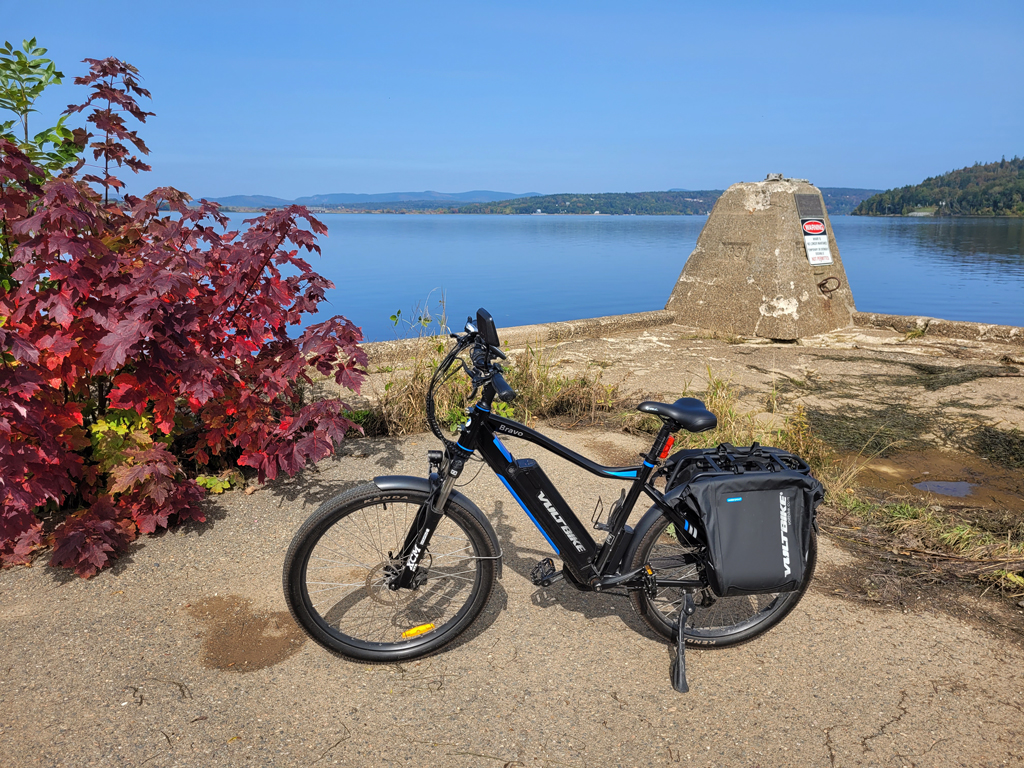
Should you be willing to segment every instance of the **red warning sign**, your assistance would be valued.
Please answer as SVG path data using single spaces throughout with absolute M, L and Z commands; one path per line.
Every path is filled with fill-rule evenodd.
M 810 264 L 815 266 L 832 264 L 833 260 L 830 250 L 824 218 L 804 218 L 800 221 L 805 244 L 806 253 Z

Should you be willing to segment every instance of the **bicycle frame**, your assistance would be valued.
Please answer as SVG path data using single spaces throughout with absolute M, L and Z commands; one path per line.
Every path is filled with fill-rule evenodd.
M 436 474 L 437 506 L 412 525 L 403 550 L 407 568 L 411 557 L 414 570 L 416 560 L 429 541 L 429 534 L 436 524 L 448 490 L 462 471 L 465 461 L 475 450 L 495 473 L 558 554 L 578 587 L 598 591 L 607 587 L 620 585 L 636 589 L 644 584 L 642 570 L 623 574 L 621 570 L 632 532 L 626 523 L 641 493 L 645 493 L 682 527 L 684 520 L 649 482 L 670 434 L 668 427 L 663 428 L 642 463 L 634 466 L 615 467 L 600 465 L 520 423 L 492 413 L 493 388 L 487 383 L 480 401 L 470 411 L 455 450 L 462 456 L 445 456 L 444 481 Z M 633 480 L 621 502 L 613 505 L 606 527 L 607 537 L 601 544 L 596 543 L 588 530 L 533 459 L 516 459 L 502 441 L 502 436 L 516 437 L 536 445 L 602 478 Z M 697 589 L 706 586 L 699 580 L 660 580 L 658 585 Z M 431 512 L 438 517 L 430 522 Z

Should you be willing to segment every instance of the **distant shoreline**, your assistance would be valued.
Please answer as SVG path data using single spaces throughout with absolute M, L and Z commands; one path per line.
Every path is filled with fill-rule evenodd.
M 258 196 L 230 196 L 226 199 L 214 200 L 227 212 L 256 213 L 263 210 L 295 204 L 303 205 L 312 213 L 342 213 L 423 214 L 446 215 L 456 214 L 483 215 L 491 214 L 514 215 L 708 215 L 724 191 L 717 190 L 676 190 L 645 192 L 563 193 L 494 200 L 490 202 L 475 202 L 468 200 L 426 198 L 422 199 L 356 200 L 313 200 L 309 198 L 298 198 L 293 202 L 277 198 Z M 837 187 L 820 187 L 826 209 L 830 215 L 846 214 L 878 190 Z M 478 193 L 459 193 L 465 195 Z
M 571 212 L 549 213 L 492 213 L 486 214 L 462 212 L 457 210 L 389 209 L 333 209 L 329 210 L 306 208 L 313 215 L 341 215 L 356 214 L 409 215 L 518 216 L 600 217 L 611 216 L 625 217 L 636 216 L 707 216 L 707 213 L 678 213 L 674 212 L 634 214 L 606 213 L 579 213 Z M 855 216 L 859 218 L 885 218 L 902 219 L 919 218 L 940 220 L 963 219 L 1018 219 L 1024 216 L 1012 214 L 993 215 L 989 214 L 958 214 L 937 216 L 916 214 L 873 214 L 829 213 L 829 217 L 844 216 Z M 252 213 L 259 214 L 275 209 L 271 208 L 250 208 L 230 206 L 223 206 L 219 210 L 226 213 Z
M 596 213 L 502 213 L 484 214 L 464 212 L 456 210 L 389 209 L 331 209 L 331 210 L 307 208 L 310 213 L 316 215 L 356 214 L 447 215 L 480 216 L 485 215 L 508 216 L 577 216 L 581 217 L 626 216 L 706 216 L 706 213 L 649 213 L 640 214 Z M 231 206 L 226 206 L 219 208 L 222 212 L 233 213 L 262 213 L 275 209 L 269 208 L 247 208 Z

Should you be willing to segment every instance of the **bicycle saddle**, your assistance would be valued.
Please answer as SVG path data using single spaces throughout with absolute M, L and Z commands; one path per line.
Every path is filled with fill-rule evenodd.
M 701 432 L 717 427 L 717 417 L 707 410 L 703 402 L 695 398 L 680 398 L 672 404 L 667 404 L 648 401 L 640 403 L 637 407 L 638 411 L 655 415 L 667 422 L 673 431 L 681 427 L 691 432 Z

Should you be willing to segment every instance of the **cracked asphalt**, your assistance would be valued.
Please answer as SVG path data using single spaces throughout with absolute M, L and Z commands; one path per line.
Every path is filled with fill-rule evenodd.
M 209 520 L 139 540 L 115 567 L 86 582 L 43 565 L 0 571 L 0 766 L 497 766 L 724 766 L 746 768 L 777 766 L 1014 766 L 1024 764 L 1024 647 L 949 614 L 931 599 L 907 600 L 898 611 L 848 599 L 832 577 L 850 567 L 856 555 L 822 538 L 816 582 L 796 610 L 774 631 L 738 649 L 687 652 L 690 694 L 675 694 L 669 682 L 670 648 L 642 629 L 624 597 L 579 593 L 563 582 L 544 589 L 532 586 L 528 571 L 551 550 L 503 487 L 486 469 L 464 490 L 496 527 L 504 552 L 504 574 L 480 620 L 451 648 L 433 657 L 399 666 L 370 666 L 333 656 L 305 638 L 288 617 L 281 589 L 281 566 L 291 536 L 320 502 L 380 474 L 423 474 L 434 439 L 423 435 L 400 439 L 351 441 L 315 469 L 248 494 L 236 490 L 208 501 Z M 536 456 L 581 518 L 587 519 L 599 493 L 608 505 L 620 488 L 543 454 Z M 612 432 L 540 427 L 558 440 L 606 462 L 644 447 L 644 440 Z M 507 441 L 516 456 L 536 455 L 525 443 Z

